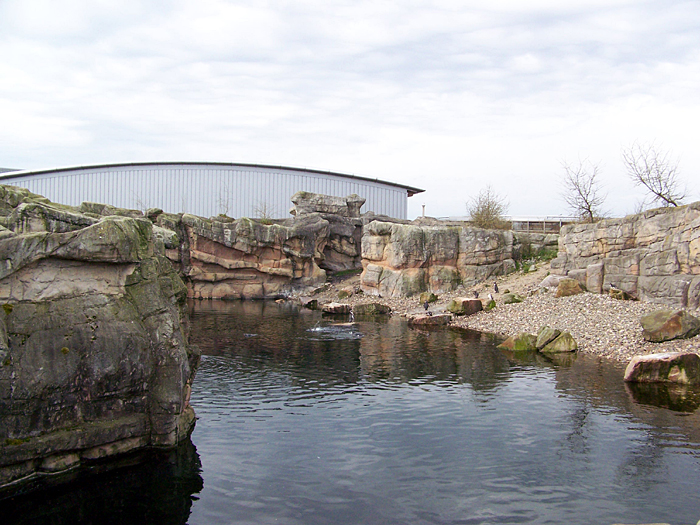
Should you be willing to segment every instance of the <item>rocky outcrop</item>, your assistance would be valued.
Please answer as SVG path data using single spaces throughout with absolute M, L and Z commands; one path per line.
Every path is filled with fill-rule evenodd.
M 630 382 L 651 382 L 674 383 L 689 385 L 700 385 L 700 356 L 692 353 L 675 352 L 637 356 L 632 359 L 626 368 L 624 380 Z
M 408 324 L 412 326 L 420 326 L 424 327 L 437 326 L 445 326 L 449 324 L 452 319 L 452 315 L 448 314 L 437 314 L 433 315 L 425 314 L 419 314 L 408 317 Z
M 50 473 L 74 467 L 88 461 L 148 446 L 171 446 L 187 437 L 194 424 L 194 413 L 189 404 L 190 387 L 199 356 L 187 346 L 186 287 L 164 254 L 164 247 L 151 222 L 125 209 L 120 215 L 113 210 L 60 206 L 20 188 L 0 186 L 0 395 L 0 485 L 41 473 Z
M 575 224 L 563 226 L 560 236 L 558 257 L 550 263 L 554 272 L 583 280 L 588 290 L 596 293 L 607 292 L 611 285 L 624 291 L 634 298 L 682 308 L 697 308 L 700 304 L 700 201 L 683 207 L 657 209 L 619 219 L 610 219 L 591 224 Z
M 225 222 L 216 218 L 206 219 L 184 213 L 175 227 L 180 231 L 183 243 L 178 256 L 182 272 L 188 285 L 189 296 L 193 298 L 232 299 L 251 299 L 276 298 L 325 283 L 326 273 L 319 265 L 329 232 L 329 223 L 318 215 L 309 215 L 279 224 L 269 224 L 245 218 Z
M 364 293 L 393 297 L 410 296 L 424 291 L 443 292 L 455 289 L 461 284 L 469 285 L 486 279 L 492 276 L 506 273 L 516 267 L 513 258 L 513 232 L 498 230 L 487 230 L 463 226 L 422 226 L 374 221 L 364 226 L 362 240 L 363 272 L 361 276 L 361 286 Z

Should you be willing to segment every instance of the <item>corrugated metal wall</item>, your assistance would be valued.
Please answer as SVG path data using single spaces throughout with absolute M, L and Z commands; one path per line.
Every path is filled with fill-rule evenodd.
M 273 218 L 287 218 L 292 204 L 290 198 L 297 190 L 343 197 L 354 193 L 367 199 L 362 212 L 370 211 L 398 218 L 407 218 L 407 189 L 398 186 L 326 173 L 274 167 L 194 164 L 145 164 L 138 165 L 90 167 L 23 174 L 0 179 L 0 183 L 24 187 L 55 202 L 75 206 L 85 201 L 109 204 L 119 207 L 136 209 L 159 208 L 171 213 L 186 212 L 205 217 L 225 213 L 232 217 L 259 217 L 263 215 Z

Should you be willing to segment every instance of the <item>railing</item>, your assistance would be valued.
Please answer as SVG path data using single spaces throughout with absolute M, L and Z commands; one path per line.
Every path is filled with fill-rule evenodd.
M 510 217 L 506 216 L 505 220 L 511 223 L 511 227 L 512 231 L 551 234 L 558 234 L 562 226 L 577 221 L 577 217 L 551 216 L 544 217 L 528 216 Z M 461 217 L 440 217 L 439 220 L 452 221 L 469 221 L 468 217 L 465 216 Z

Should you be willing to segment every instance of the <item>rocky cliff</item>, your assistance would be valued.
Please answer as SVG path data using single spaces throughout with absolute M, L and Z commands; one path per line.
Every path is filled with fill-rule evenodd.
M 423 291 L 442 292 L 455 289 L 461 284 L 470 285 L 496 275 L 504 274 L 516 267 L 513 258 L 514 237 L 512 232 L 500 230 L 487 230 L 463 226 L 424 226 L 374 221 L 364 226 L 362 240 L 363 272 L 361 278 L 361 287 L 365 293 L 389 297 L 410 296 Z
M 194 413 L 189 404 L 189 391 L 199 357 L 187 346 L 186 289 L 170 261 L 165 258 L 165 239 L 172 235 L 155 227 L 139 213 L 87 204 L 77 208 L 54 204 L 23 189 L 0 185 L 0 395 L 0 486 L 39 473 L 50 473 L 71 468 L 88 461 L 147 446 L 171 446 L 188 436 L 194 424 Z
M 360 242 L 363 221 L 358 214 L 364 199 L 354 195 L 343 198 L 325 196 L 300 191 L 291 198 L 295 205 L 291 212 L 294 218 L 276 221 L 245 218 L 234 219 L 222 215 L 208 219 L 186 214 L 166 214 L 159 210 L 150 210 L 147 214 L 156 224 L 156 235 L 163 244 L 164 252 L 185 279 L 190 297 L 200 299 L 265 299 L 283 297 L 296 292 L 308 291 L 325 283 L 327 272 L 361 268 Z
M 596 293 L 605 292 L 612 286 L 620 289 L 641 300 L 666 304 L 673 306 L 698 308 L 700 299 L 700 201 L 683 207 L 657 209 L 619 219 L 610 219 L 591 224 L 575 224 L 564 226 L 560 236 L 558 257 L 552 261 L 553 272 L 572 277 L 585 284 L 588 290 Z

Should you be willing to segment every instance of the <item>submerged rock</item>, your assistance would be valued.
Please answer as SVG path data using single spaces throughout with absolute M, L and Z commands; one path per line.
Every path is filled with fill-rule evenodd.
M 537 337 L 535 335 L 527 333 L 521 333 L 515 336 L 511 336 L 498 346 L 498 348 L 516 351 L 532 351 L 537 349 L 536 346 Z
M 661 353 L 634 357 L 629 363 L 625 372 L 624 380 L 630 382 L 661 382 L 676 383 L 688 385 L 700 385 L 700 356 L 694 353 L 673 352 L 675 353 Z
M 643 317 L 640 320 L 643 330 L 643 336 L 645 340 L 652 342 L 661 342 L 676 339 L 693 337 L 700 333 L 700 320 L 689 314 L 683 310 L 659 310 Z

